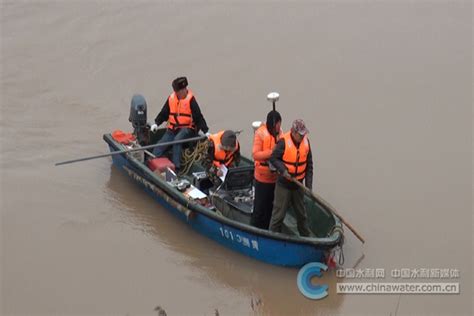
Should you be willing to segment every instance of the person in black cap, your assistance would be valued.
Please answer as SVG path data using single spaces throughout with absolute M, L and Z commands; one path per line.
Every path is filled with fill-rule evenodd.
M 208 136 L 209 129 L 198 104 L 191 90 L 187 88 L 188 82 L 186 77 L 178 77 L 172 83 L 172 87 L 174 91 L 168 98 L 160 112 L 155 119 L 155 124 L 152 125 L 150 129 L 152 132 L 156 132 L 160 124 L 167 121 L 167 130 L 158 143 L 169 142 L 175 140 L 180 140 L 193 137 L 200 131 Z M 173 147 L 172 161 L 175 166 L 176 170 L 180 170 L 180 162 L 182 150 L 182 144 L 175 144 Z M 163 156 L 169 146 L 161 146 L 154 149 L 154 154 L 158 157 Z
M 272 213 L 275 185 L 277 178 L 277 173 L 273 170 L 269 164 L 269 159 L 276 144 L 281 137 L 283 133 L 281 129 L 281 123 L 282 119 L 280 113 L 275 110 L 271 110 L 267 115 L 266 124 L 263 124 L 255 131 L 252 155 L 255 162 L 254 176 L 255 180 L 255 192 L 254 205 L 250 225 L 263 229 L 268 229 Z
M 209 140 L 207 156 L 205 158 L 202 163 L 211 181 L 215 185 L 219 185 L 221 181 L 219 177 L 222 176 L 221 166 L 223 165 L 228 168 L 237 166 L 240 161 L 240 145 L 237 139 L 237 134 L 233 131 L 229 130 L 225 130 L 209 136 Z

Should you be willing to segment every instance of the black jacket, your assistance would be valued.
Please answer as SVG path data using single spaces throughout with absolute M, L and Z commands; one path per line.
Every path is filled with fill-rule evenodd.
M 191 111 L 193 119 L 196 126 L 196 132 L 202 130 L 205 134 L 209 129 L 205 120 L 202 114 L 199 106 L 194 96 L 193 96 L 190 102 Z M 161 110 L 155 119 L 155 124 L 159 125 L 168 120 L 170 111 L 168 99 L 167 99 Z
M 283 174 L 287 169 L 283 161 L 283 156 L 285 149 L 285 139 L 280 139 L 275 146 L 271 156 L 269 160 L 272 165 L 277 169 L 278 173 Z M 309 152 L 307 158 L 306 170 L 305 179 L 305 184 L 307 188 L 312 189 L 313 175 L 313 164 L 311 146 L 309 146 Z M 296 189 L 299 187 L 295 184 L 288 180 L 279 174 L 278 178 L 278 183 L 289 189 Z

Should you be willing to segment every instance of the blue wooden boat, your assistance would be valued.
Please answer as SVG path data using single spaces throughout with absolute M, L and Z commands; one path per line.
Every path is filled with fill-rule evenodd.
M 270 264 L 292 267 L 299 267 L 310 262 L 325 262 L 331 253 L 341 246 L 343 238 L 342 225 L 340 221 L 330 210 L 325 201 L 315 201 L 307 196 L 305 203 L 307 210 L 310 229 L 315 235 L 311 237 L 299 237 L 293 210 L 289 209 L 284 222 L 284 232 L 276 233 L 254 227 L 249 225 L 252 208 L 252 183 L 247 187 L 241 187 L 246 183 L 237 183 L 237 189 L 223 186 L 220 192 L 208 192 L 210 197 L 208 205 L 202 205 L 202 200 L 195 200 L 175 186 L 176 179 L 167 179 L 167 173 L 160 174 L 151 170 L 143 160 L 143 156 L 132 153 L 112 155 L 113 164 L 125 173 L 139 185 L 160 204 L 175 215 L 185 223 L 200 233 L 235 251 Z M 242 156 L 242 161 L 236 171 L 236 178 L 240 180 L 253 176 L 253 161 Z M 195 176 L 203 174 L 204 169 L 198 162 L 194 162 L 188 172 L 178 179 L 186 179 L 196 186 L 191 187 L 200 189 L 195 180 L 203 178 Z M 116 141 L 111 134 L 105 134 L 103 138 L 112 152 L 127 149 L 124 145 Z M 157 138 L 164 131 L 159 131 Z

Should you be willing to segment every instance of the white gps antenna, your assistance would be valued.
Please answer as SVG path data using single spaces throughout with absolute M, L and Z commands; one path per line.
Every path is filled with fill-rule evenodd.
M 267 95 L 267 100 L 270 102 L 272 102 L 273 109 L 275 112 L 276 108 L 276 103 L 279 99 L 279 93 L 277 92 L 272 92 L 268 94 Z M 254 121 L 252 124 L 252 128 L 253 128 L 255 132 L 263 123 L 260 121 Z
M 276 109 L 276 103 L 279 99 L 279 93 L 277 92 L 272 92 L 267 95 L 267 99 L 270 103 L 271 101 L 273 106 L 273 111 L 277 110 Z
M 254 132 L 263 124 L 262 121 L 255 121 L 253 122 L 252 123 L 252 127 L 254 131 Z

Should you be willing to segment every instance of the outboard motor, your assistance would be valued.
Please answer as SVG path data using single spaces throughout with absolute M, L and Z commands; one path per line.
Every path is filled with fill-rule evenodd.
M 145 98 L 141 95 L 137 94 L 132 97 L 131 103 L 129 120 L 132 124 L 134 130 L 133 133 L 137 138 L 139 144 L 144 145 L 148 144 L 149 140 L 149 129 L 147 125 L 147 104 Z

